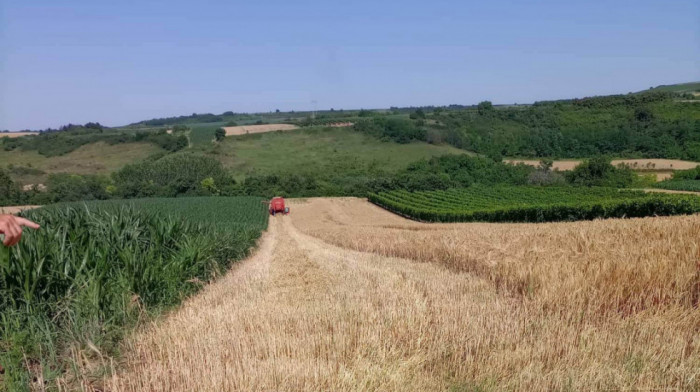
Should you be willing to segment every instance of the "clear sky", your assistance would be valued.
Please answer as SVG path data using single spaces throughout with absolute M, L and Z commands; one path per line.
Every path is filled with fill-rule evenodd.
M 497 103 L 525 103 L 542 100 L 636 91 L 657 85 L 700 80 L 700 1 L 680 1 L 458 1 L 313 1 L 43 0 L 0 0 L 0 129 L 35 129 L 92 121 L 114 126 L 156 117 L 231 110 L 237 112 L 311 109 L 315 100 L 319 109 L 379 108 L 393 106 L 471 104 L 487 99 Z

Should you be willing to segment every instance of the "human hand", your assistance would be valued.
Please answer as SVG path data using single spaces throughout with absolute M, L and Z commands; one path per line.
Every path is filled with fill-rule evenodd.
M 0 215 L 0 233 L 4 234 L 3 244 L 6 246 L 12 246 L 17 244 L 21 239 L 23 227 L 28 227 L 34 229 L 39 229 L 39 225 L 27 219 L 10 215 Z

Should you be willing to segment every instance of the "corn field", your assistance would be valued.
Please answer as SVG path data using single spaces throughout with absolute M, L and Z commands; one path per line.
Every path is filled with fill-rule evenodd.
M 27 232 L 18 247 L 2 249 L 0 261 L 0 364 L 7 370 L 0 377 L 6 390 L 21 390 L 37 379 L 61 375 L 67 362 L 64 354 L 77 346 L 96 347 L 97 352 L 115 350 L 115 345 L 125 326 L 134 324 L 145 315 L 171 307 L 228 269 L 231 262 L 245 257 L 267 224 L 266 208 L 259 198 L 195 198 L 97 202 L 58 205 L 25 212 L 24 216 L 41 224 L 42 230 Z

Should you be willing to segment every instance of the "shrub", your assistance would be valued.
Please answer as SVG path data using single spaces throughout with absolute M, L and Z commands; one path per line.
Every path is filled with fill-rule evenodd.
M 417 127 L 412 121 L 401 119 L 388 119 L 385 117 L 376 117 L 371 119 L 362 119 L 356 122 L 353 127 L 357 131 L 361 132 L 386 140 L 391 140 L 400 143 L 408 143 L 413 140 L 417 140 L 426 141 L 426 130 Z
M 22 200 L 22 193 L 18 185 L 14 182 L 9 174 L 6 170 L 0 168 L 0 206 L 12 205 L 21 204 Z
M 107 190 L 107 188 L 111 183 L 108 177 L 97 175 L 81 175 L 62 173 L 49 175 L 47 182 L 47 192 L 43 194 L 37 194 L 35 197 L 38 204 L 42 204 L 86 200 L 103 200 L 111 197 Z
M 585 160 L 574 169 L 566 173 L 566 178 L 569 183 L 580 186 L 605 186 L 622 188 L 627 187 L 635 182 L 636 178 L 636 174 L 629 167 L 623 166 L 616 167 L 612 165 L 610 159 L 604 156 L 600 156 L 589 160 Z
M 219 141 L 223 140 L 226 136 L 226 131 L 222 128 L 217 128 L 215 132 L 215 137 L 217 141 Z

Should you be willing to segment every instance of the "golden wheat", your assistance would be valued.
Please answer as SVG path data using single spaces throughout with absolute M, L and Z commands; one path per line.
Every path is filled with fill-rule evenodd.
M 470 390 L 477 387 L 496 390 L 601 390 L 637 388 L 693 390 L 700 388 L 700 311 L 698 307 L 698 240 L 700 216 L 549 224 L 482 224 L 430 225 L 407 221 L 358 199 L 312 199 L 292 203 L 292 215 L 274 217 L 258 252 L 164 320 L 156 322 L 129 340 L 123 365 L 113 378 L 105 381 L 109 389 L 122 391 L 333 390 L 387 391 Z

